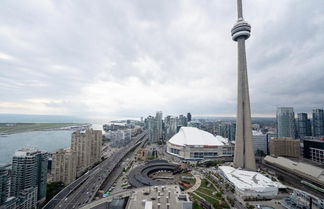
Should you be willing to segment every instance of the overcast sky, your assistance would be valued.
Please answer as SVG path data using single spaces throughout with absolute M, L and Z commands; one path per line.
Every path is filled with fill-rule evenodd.
M 194 115 L 222 115 L 234 116 L 236 111 L 237 65 L 237 44 L 231 40 L 230 31 L 236 20 L 236 0 L 230 0 L 54 0 L 50 1 L 46 0 L 2 0 L 0 10 L 0 113 L 76 115 L 86 117 L 136 117 L 154 114 L 156 110 L 161 110 L 166 114 L 181 114 L 190 112 Z M 244 17 L 252 26 L 252 36 L 247 42 L 247 52 L 251 107 L 254 116 L 274 115 L 277 106 L 293 106 L 296 112 L 310 112 L 314 108 L 324 108 L 324 0 L 244 0 Z

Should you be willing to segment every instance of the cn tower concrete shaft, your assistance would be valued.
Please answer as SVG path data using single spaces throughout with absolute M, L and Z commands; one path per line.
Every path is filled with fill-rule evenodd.
M 256 170 L 255 158 L 254 153 L 252 137 L 251 113 L 250 106 L 249 90 L 248 81 L 247 66 L 245 44 L 245 40 L 250 37 L 251 27 L 243 18 L 242 4 L 242 0 L 237 0 L 238 14 L 238 21 L 234 26 L 232 30 L 232 39 L 238 43 L 238 71 L 237 106 L 236 133 L 235 144 L 234 162 L 234 166 L 237 167 L 248 170 Z

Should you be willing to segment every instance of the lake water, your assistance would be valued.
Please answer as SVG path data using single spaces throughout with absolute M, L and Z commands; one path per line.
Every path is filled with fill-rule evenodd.
M 15 151 L 21 148 L 26 147 L 33 147 L 43 151 L 52 152 L 58 149 L 62 148 L 69 147 L 71 142 L 71 135 L 73 131 L 32 131 L 34 132 L 29 132 L 14 134 L 9 135 L 5 137 L 0 137 L 0 163 L 8 163 L 12 161 L 12 156 L 14 155 Z
M 33 147 L 40 150 L 48 152 L 53 152 L 59 149 L 63 148 L 70 147 L 71 141 L 71 134 L 74 132 L 71 130 L 58 131 L 36 131 L 28 132 L 13 134 L 6 136 L 0 136 L 0 163 L 11 163 L 13 156 L 16 150 L 26 147 Z M 92 128 L 96 130 L 102 130 L 102 124 L 92 124 Z
M 12 134 L 4 137 L 0 136 L 0 164 L 5 163 L 11 163 L 13 156 L 16 150 L 26 147 L 33 147 L 40 150 L 48 152 L 53 152 L 59 149 L 63 148 L 70 147 L 72 130 L 56 130 L 54 131 L 37 131 Z M 102 120 L 94 119 L 89 119 L 70 116 L 57 115 L 33 115 L 11 114 L 0 114 L 0 122 L 3 123 L 65 123 L 88 123 L 92 124 L 92 128 L 96 130 L 102 130 L 102 124 L 108 123 L 111 120 L 107 119 Z

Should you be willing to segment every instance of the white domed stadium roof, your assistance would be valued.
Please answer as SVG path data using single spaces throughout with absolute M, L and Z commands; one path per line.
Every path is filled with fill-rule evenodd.
M 169 141 L 169 143 L 182 146 L 185 145 L 199 145 L 218 146 L 227 145 L 228 143 L 228 139 L 221 136 L 215 136 L 212 134 L 194 127 L 181 127 L 178 133 L 173 136 Z

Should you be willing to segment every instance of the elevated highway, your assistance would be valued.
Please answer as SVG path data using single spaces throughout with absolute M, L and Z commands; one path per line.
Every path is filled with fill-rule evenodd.
M 105 160 L 70 184 L 66 187 L 60 192 L 43 207 L 43 209 L 57 209 L 78 208 L 82 206 L 91 202 L 101 186 L 105 181 L 109 175 L 113 172 L 116 167 L 124 158 L 124 157 L 136 147 L 140 145 L 143 141 L 147 140 L 147 134 L 148 133 L 144 132 L 139 135 L 127 146 L 123 148 L 118 152 L 114 154 L 109 158 Z

